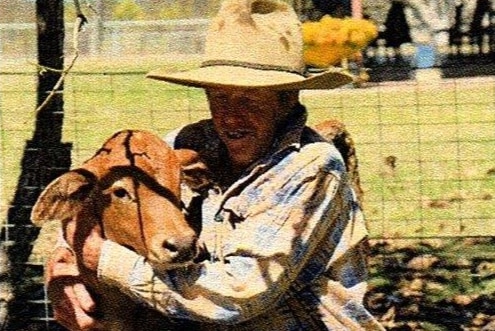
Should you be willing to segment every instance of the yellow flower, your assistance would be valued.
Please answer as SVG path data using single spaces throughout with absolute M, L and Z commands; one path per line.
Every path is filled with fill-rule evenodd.
M 320 30 L 320 24 L 317 22 L 306 22 L 302 24 L 302 30 L 303 40 L 304 44 L 310 44 L 314 43 Z
M 317 22 L 304 22 L 302 25 L 303 41 L 305 46 L 304 51 L 304 57 L 307 64 L 319 67 L 326 67 L 337 64 L 343 59 L 352 57 L 359 51 L 365 48 L 371 41 L 377 37 L 378 33 L 377 26 L 370 21 L 363 19 L 346 18 L 340 19 L 325 15 Z
M 366 34 L 362 31 L 356 30 L 350 32 L 348 42 L 349 40 L 350 45 L 358 49 L 362 49 L 363 48 L 368 44 L 368 40 Z
M 322 29 L 337 30 L 339 30 L 340 29 L 342 25 L 342 21 L 341 19 L 332 17 L 328 15 L 324 15 L 320 20 L 319 22 Z

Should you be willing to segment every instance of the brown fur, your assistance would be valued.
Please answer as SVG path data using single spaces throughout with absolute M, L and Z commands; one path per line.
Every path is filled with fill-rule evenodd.
M 314 126 L 314 129 L 324 138 L 328 141 L 332 141 L 343 157 L 348 175 L 348 178 L 356 194 L 361 207 L 363 203 L 363 190 L 361 186 L 358 165 L 358 161 L 354 141 L 342 122 L 334 119 L 321 122 Z
M 32 222 L 39 226 L 49 220 L 57 220 L 63 222 L 65 226 L 76 226 L 74 247 L 78 256 L 77 241 L 85 238 L 88 230 L 97 224 L 101 225 L 105 237 L 130 248 L 146 258 L 155 269 L 166 269 L 188 263 L 195 256 L 197 235 L 182 213 L 180 201 L 181 166 L 189 169 L 187 177 L 192 179 L 191 170 L 195 168 L 194 164 L 200 164 L 194 151 L 174 151 L 157 136 L 145 131 L 121 131 L 112 136 L 95 155 L 79 168 L 70 171 L 50 183 L 41 194 L 32 210 Z M 91 277 L 86 277 L 99 302 L 99 306 L 104 317 L 105 330 L 140 330 L 146 325 L 151 326 L 152 321 L 163 321 L 157 329 L 167 330 L 171 326 L 165 318 L 147 308 L 132 304 L 131 300 L 116 289 L 93 282 Z M 84 278 L 84 268 L 80 268 Z

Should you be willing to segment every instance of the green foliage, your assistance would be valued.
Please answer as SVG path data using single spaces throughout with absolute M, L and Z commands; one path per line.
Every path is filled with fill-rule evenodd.
M 208 0 L 207 10 L 205 14 L 206 17 L 211 17 L 215 16 L 219 9 L 222 1 L 220 0 Z
M 142 20 L 144 17 L 144 13 L 141 7 L 133 0 L 124 0 L 117 4 L 113 9 L 113 18 L 117 20 Z
M 207 0 L 203 1 L 195 0 L 184 0 L 171 3 L 167 3 L 161 6 L 159 12 L 158 19 L 184 19 L 198 17 L 213 17 L 217 13 L 220 6 L 221 0 Z
M 423 322 L 425 323 L 420 323 L 422 330 L 427 331 L 445 331 L 445 328 L 433 324 L 428 322 Z
M 161 9 L 159 13 L 159 19 L 180 19 L 191 18 L 193 15 L 192 1 L 185 1 L 183 2 L 174 2 L 169 4 L 165 4 Z M 188 5 L 184 6 L 184 2 L 187 2 Z

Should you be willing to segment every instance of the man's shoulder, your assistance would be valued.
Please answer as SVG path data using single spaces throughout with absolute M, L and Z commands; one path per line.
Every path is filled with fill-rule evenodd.
M 342 158 L 340 153 L 332 142 L 324 141 L 313 141 L 313 142 L 302 144 L 300 149 L 300 153 L 307 156 L 311 155 L 319 159 L 324 160 L 330 158 Z
M 332 142 L 324 141 L 316 141 L 302 145 L 299 151 L 294 156 L 294 162 L 304 165 L 305 164 L 309 166 L 318 168 L 327 172 L 345 172 L 345 164 L 341 154 L 336 148 Z
M 301 136 L 301 142 L 304 146 L 304 144 L 319 142 L 327 142 L 327 140 L 322 136 L 314 129 L 310 127 L 306 126 L 303 130 Z

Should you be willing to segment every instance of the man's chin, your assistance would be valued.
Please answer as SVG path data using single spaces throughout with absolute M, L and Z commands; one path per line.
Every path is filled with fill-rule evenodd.
M 227 146 L 231 160 L 236 164 L 240 165 L 242 164 L 247 165 L 251 163 L 255 158 L 254 153 L 251 153 L 248 147 L 244 144 L 229 144 L 231 145 L 227 145 Z
M 249 154 L 244 151 L 246 150 L 241 150 L 234 152 L 230 151 L 230 157 L 233 164 L 239 167 L 246 167 L 250 165 L 257 158 Z

